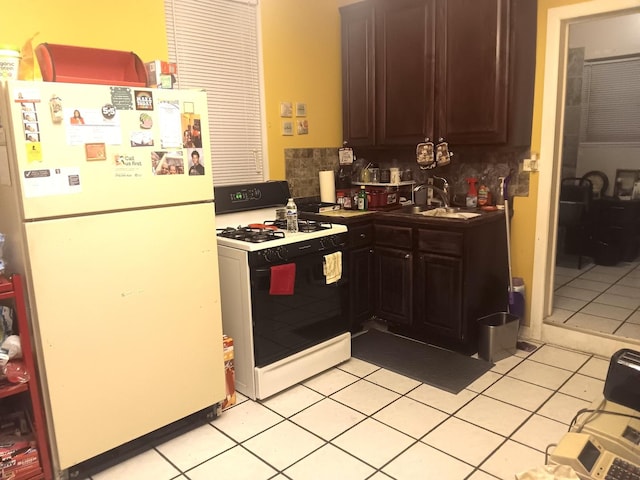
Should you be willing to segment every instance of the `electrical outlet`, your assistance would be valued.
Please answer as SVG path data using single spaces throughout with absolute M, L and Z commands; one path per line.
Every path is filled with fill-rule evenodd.
M 536 172 L 538 171 L 538 158 L 536 154 L 532 154 L 531 158 L 523 160 L 523 171 Z

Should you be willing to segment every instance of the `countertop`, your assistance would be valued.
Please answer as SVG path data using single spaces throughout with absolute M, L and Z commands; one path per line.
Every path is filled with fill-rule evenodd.
M 462 211 L 472 212 L 480 214 L 479 216 L 467 219 L 428 216 L 417 214 L 404 213 L 401 208 L 393 210 L 375 211 L 339 210 L 319 213 L 303 212 L 299 212 L 300 218 L 327 222 L 341 223 L 347 225 L 353 224 L 364 221 L 382 220 L 405 225 L 424 226 L 443 226 L 463 228 L 467 226 L 475 226 L 481 223 L 497 221 L 504 221 L 504 210 L 488 211 L 484 211 L 480 209 L 462 209 Z

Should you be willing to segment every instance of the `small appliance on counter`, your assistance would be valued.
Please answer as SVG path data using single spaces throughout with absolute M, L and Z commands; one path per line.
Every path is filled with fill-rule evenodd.
M 341 206 L 339 204 L 327 202 L 319 201 L 313 201 L 297 200 L 298 210 L 302 212 L 319 213 L 331 211 L 340 210 Z

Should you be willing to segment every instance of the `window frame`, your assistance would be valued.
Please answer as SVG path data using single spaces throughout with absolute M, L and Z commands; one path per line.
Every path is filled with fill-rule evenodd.
M 215 186 L 266 181 L 269 173 L 268 157 L 262 47 L 261 15 L 259 0 L 209 0 L 205 2 L 193 0 L 164 0 L 168 55 L 168 61 L 177 63 L 177 80 L 175 88 L 197 88 L 207 90 L 209 131 L 211 142 L 211 170 Z M 203 56 L 203 47 L 207 53 Z
M 584 61 L 581 108 L 580 135 L 580 144 L 587 147 L 600 145 L 617 146 L 640 146 L 640 80 L 640 54 L 635 54 L 618 57 L 589 60 Z M 634 98 L 639 108 L 624 108 L 629 106 L 633 107 Z M 593 133 L 593 129 L 598 129 L 599 133 Z M 593 101 L 594 96 L 598 97 Z

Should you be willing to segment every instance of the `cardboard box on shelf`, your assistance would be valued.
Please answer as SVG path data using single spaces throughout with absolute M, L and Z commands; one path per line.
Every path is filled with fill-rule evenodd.
M 230 407 L 236 403 L 235 380 L 234 357 L 233 339 L 227 335 L 223 335 L 223 352 L 225 375 L 226 395 L 222 405 L 222 411 Z
M 145 67 L 147 72 L 147 86 L 151 88 L 173 88 L 173 87 L 177 73 L 177 64 L 175 63 L 167 62 L 159 60 L 145 63 Z
M 35 448 L 29 448 L 17 453 L 10 459 L 0 463 L 1 480 L 14 478 L 19 479 L 33 478 L 33 474 L 38 473 L 41 468 L 38 450 Z
M 17 453 L 36 446 L 35 440 L 32 435 L 21 436 L 13 435 L 2 435 L 0 438 L 0 462 L 3 462 L 12 458 Z

